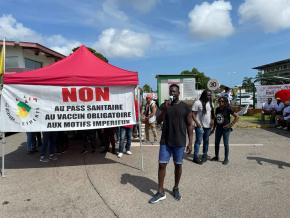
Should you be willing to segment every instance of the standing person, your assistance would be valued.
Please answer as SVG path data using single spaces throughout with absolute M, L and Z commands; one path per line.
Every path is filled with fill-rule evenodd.
M 123 156 L 124 150 L 124 146 L 126 150 L 125 152 L 127 155 L 131 155 L 133 153 L 130 151 L 131 147 L 131 141 L 132 135 L 133 125 L 125 125 L 127 126 L 122 126 L 120 129 L 120 133 L 119 148 L 119 152 L 117 156 L 119 158 L 121 158 Z M 126 142 L 126 146 L 125 143 L 125 141 Z M 126 138 L 126 141 L 125 140 Z
M 273 117 L 275 120 L 275 125 L 278 126 L 278 121 L 279 117 L 281 117 L 283 113 L 283 110 L 285 106 L 283 103 L 280 98 L 276 98 L 276 102 L 273 106 L 273 110 L 272 115 L 273 113 Z
M 221 98 L 222 96 L 227 98 L 229 104 L 230 104 L 232 100 L 232 96 L 231 89 L 229 87 L 225 87 L 224 90 L 225 91 L 221 93 Z
M 213 132 L 215 129 L 215 156 L 210 160 L 215 161 L 219 161 L 219 152 L 221 137 L 223 137 L 223 139 L 225 150 L 225 155 L 223 163 L 224 165 L 228 164 L 229 160 L 229 139 L 230 133 L 232 130 L 232 126 L 237 122 L 239 118 L 237 114 L 238 113 L 233 112 L 232 108 L 229 105 L 227 98 L 223 96 L 218 99 L 219 106 L 216 108 L 215 117 L 216 115 Z M 231 114 L 234 118 L 234 119 L 231 123 Z
M 50 160 L 57 160 L 57 158 L 55 155 L 56 146 L 56 142 L 57 132 L 42 132 L 43 136 L 43 142 L 41 147 L 40 162 L 47 162 Z M 48 149 L 49 154 L 48 158 L 46 158 L 47 151 Z
M 192 117 L 196 125 L 195 130 L 196 137 L 194 145 L 194 149 L 193 162 L 201 165 L 202 163 L 207 161 L 207 156 L 209 141 L 209 137 L 211 132 L 212 122 L 210 121 L 214 120 L 214 111 L 212 103 L 211 95 L 211 91 L 207 90 L 204 90 L 201 95 L 199 100 L 195 101 L 192 107 Z M 201 161 L 198 156 L 199 154 L 199 150 L 202 139 L 203 141 L 203 153 Z
M 118 158 L 120 158 L 123 156 L 124 148 L 125 146 L 126 152 L 124 152 L 128 155 L 130 155 L 133 153 L 130 151 L 131 147 L 131 141 L 132 135 L 133 125 L 126 125 L 121 127 L 120 128 L 120 132 L 119 149 Z M 137 99 L 134 99 L 134 108 L 137 122 L 139 118 L 138 110 L 138 106 L 139 107 Z M 126 139 L 126 146 L 125 143 L 125 137 Z
M 91 149 L 91 153 L 95 153 L 96 147 L 96 136 L 97 130 L 95 129 L 90 129 L 86 130 L 83 130 L 81 131 L 83 140 L 83 151 L 82 149 L 81 154 L 89 153 L 88 152 L 88 144 L 90 145 Z
M 186 132 L 187 132 L 189 141 L 186 150 L 189 154 L 192 150 L 192 137 L 193 133 L 192 120 L 192 114 L 190 108 L 185 103 L 180 101 L 179 98 L 180 93 L 179 90 L 179 86 L 175 84 L 171 84 L 169 88 L 169 93 L 171 97 L 172 101 L 167 101 L 161 105 L 161 110 L 162 110 L 157 120 L 159 122 L 163 121 L 162 135 L 160 142 L 159 158 L 158 179 L 158 190 L 156 194 L 150 199 L 149 203 L 156 203 L 167 198 L 164 191 L 164 180 L 166 171 L 166 167 L 169 161 L 172 155 L 175 167 L 175 182 L 172 194 L 176 200 L 180 200 L 181 196 L 179 190 L 179 182 L 181 177 L 182 171 L 182 166 L 184 154 L 186 143 Z
M 31 154 L 37 151 L 36 146 L 36 136 L 34 132 L 26 132 L 27 137 L 27 141 L 26 145 L 28 154 Z
M 151 129 L 154 137 L 154 142 L 157 142 L 156 122 L 156 115 L 157 107 L 154 100 L 153 100 L 151 95 L 147 95 L 146 99 L 145 112 L 144 111 L 145 119 L 145 129 L 146 141 L 149 142 L 150 142 L 149 133 L 149 129 Z
M 28 154 L 31 154 L 38 151 L 37 148 L 37 147 L 41 148 L 42 144 L 41 133 L 39 132 L 26 132 L 27 136 L 27 150 Z
M 262 105 L 261 118 L 262 122 L 265 122 L 265 115 L 270 115 L 270 122 L 273 122 L 273 111 L 274 105 L 272 103 L 272 98 L 268 98 L 266 103 L 265 101 Z
M 100 152 L 103 153 L 109 152 L 110 143 L 112 146 L 112 150 L 111 150 L 113 154 L 116 154 L 115 147 L 116 147 L 115 144 L 116 143 L 115 140 L 115 136 L 116 128 L 112 127 L 108 128 L 105 128 L 104 131 L 104 139 L 105 149 Z

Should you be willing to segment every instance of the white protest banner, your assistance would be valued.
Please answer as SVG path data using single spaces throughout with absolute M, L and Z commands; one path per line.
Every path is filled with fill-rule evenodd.
M 7 132 L 24 132 L 47 131 L 58 131 L 71 130 L 92 129 L 113 127 L 136 123 L 134 104 L 134 86 L 116 86 L 108 87 L 104 86 L 100 87 L 88 86 L 64 86 L 16 85 L 5 85 L 2 91 L 1 106 L 1 114 L 0 131 Z
M 267 101 L 268 98 L 272 98 L 274 103 L 275 101 L 276 103 L 275 98 L 275 93 L 279 91 L 280 90 L 286 89 L 290 89 L 290 84 L 283 84 L 281 85 L 256 85 L 257 94 L 256 99 L 257 97 L 257 103 L 256 108 L 260 109 L 262 108 L 262 104 Z

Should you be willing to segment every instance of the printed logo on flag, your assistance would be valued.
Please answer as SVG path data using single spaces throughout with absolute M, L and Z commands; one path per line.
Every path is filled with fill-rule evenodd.
M 13 109 L 6 103 L 5 107 L 6 113 L 10 120 L 22 126 L 27 126 L 33 124 L 39 117 L 40 111 L 39 113 L 39 108 L 34 108 L 31 106 L 33 101 L 36 102 L 39 100 L 35 97 L 29 97 L 25 96 L 21 99 L 17 97 L 15 100 L 16 102 L 16 111 L 15 109 L 11 110 Z

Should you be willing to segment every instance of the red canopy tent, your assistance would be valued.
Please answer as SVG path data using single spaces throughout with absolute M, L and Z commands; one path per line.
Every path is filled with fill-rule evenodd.
M 41 85 L 70 86 L 104 86 L 102 85 L 111 86 L 119 86 L 138 85 L 138 74 L 139 73 L 122 69 L 109 64 L 98 58 L 88 50 L 85 46 L 82 46 L 69 56 L 60 61 L 43 68 L 38 69 L 21 73 L 7 74 L 4 75 L 4 84 Z
M 93 54 L 84 46 L 80 46 L 74 53 L 60 61 L 40 69 L 18 73 L 14 73 L 4 74 L 3 82 L 4 86 L 3 90 L 4 92 L 1 101 L 1 114 L 2 115 L 0 126 L 1 132 L 8 128 L 8 122 L 10 126 L 17 125 L 16 132 L 19 131 L 19 128 L 25 128 L 20 124 L 27 125 L 34 125 L 35 123 L 34 118 L 41 120 L 36 113 L 38 108 L 35 105 L 46 100 L 46 108 L 43 109 L 42 113 L 55 113 L 52 111 L 48 112 L 48 108 L 54 108 L 50 105 L 51 99 L 55 99 L 49 92 L 56 91 L 51 89 L 51 86 L 55 86 L 55 89 L 61 91 L 61 87 L 71 87 L 69 86 L 82 87 L 83 92 L 90 90 L 92 86 L 108 86 L 115 90 L 114 93 L 115 97 L 110 100 L 110 103 L 119 102 L 120 92 L 118 92 L 120 87 L 125 90 L 130 87 L 130 91 L 139 84 L 137 72 L 125 70 L 109 64 L 98 58 Z M 38 97 L 38 102 L 34 102 L 29 98 L 25 105 L 20 109 L 26 109 L 23 114 L 17 114 L 17 101 L 23 103 L 23 98 L 27 98 L 29 95 Z M 124 108 L 120 110 L 128 110 L 127 106 L 126 97 L 122 100 Z M 27 126 L 25 131 L 34 131 L 36 130 Z M 141 151 L 142 167 L 143 169 L 143 159 L 142 148 Z M 40 131 L 47 131 L 45 128 L 40 128 Z M 98 109 L 95 109 L 94 113 L 99 113 Z M 112 118 L 111 120 L 107 117 L 108 122 L 112 122 Z M 50 129 L 49 131 L 57 131 L 59 130 Z M 42 120 L 47 120 L 43 118 L 46 115 L 43 115 Z M 99 121 L 95 119 L 97 124 Z M 3 165 L 3 173 L 4 171 L 4 163 Z M 84 101 L 84 103 L 84 108 L 86 105 Z M 141 139 L 140 141 L 140 148 L 141 146 Z M 7 110 L 7 105 L 9 106 Z

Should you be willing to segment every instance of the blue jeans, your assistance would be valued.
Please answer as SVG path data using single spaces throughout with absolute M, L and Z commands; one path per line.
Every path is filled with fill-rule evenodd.
M 173 160 L 175 164 L 182 164 L 183 162 L 184 153 L 185 147 L 183 146 L 176 146 L 160 145 L 159 156 L 159 163 L 168 163 L 170 159 L 171 156 L 173 156 Z
M 221 137 L 223 137 L 223 139 L 225 150 L 225 160 L 228 160 L 229 152 L 229 140 L 230 132 L 233 130 L 230 128 L 225 128 L 217 126 L 215 134 L 215 156 L 218 157 L 219 157 L 219 152 Z
M 44 132 L 42 133 L 43 135 L 43 142 L 41 148 L 41 154 L 39 155 L 44 156 L 45 156 L 48 148 L 49 151 L 50 156 L 51 155 L 55 153 L 56 146 L 56 142 L 57 132 Z
M 198 159 L 198 157 L 200 145 L 203 139 L 203 153 L 202 158 L 207 158 L 207 155 L 209 143 L 209 137 L 211 130 L 211 128 L 195 128 L 196 140 L 195 138 L 194 149 L 194 159 Z
M 35 148 L 36 150 L 36 137 L 34 132 L 26 132 L 27 136 L 27 144 L 26 142 L 27 147 L 27 151 L 30 152 L 34 150 Z
M 119 148 L 119 152 L 122 153 L 123 153 L 124 147 L 125 146 L 126 151 L 130 151 L 131 145 L 132 129 L 133 128 L 129 128 L 121 127 L 120 130 L 120 135 Z M 125 143 L 125 138 L 127 139 L 126 141 L 126 145 L 124 145 Z

